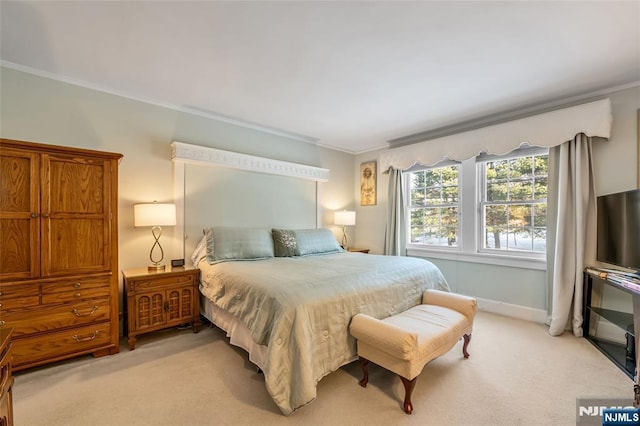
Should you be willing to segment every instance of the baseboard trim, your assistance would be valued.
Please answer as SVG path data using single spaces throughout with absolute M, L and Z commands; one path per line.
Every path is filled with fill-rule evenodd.
M 537 309 L 520 305 L 511 304 L 493 300 L 480 298 L 476 298 L 478 303 L 479 310 L 487 312 L 494 313 L 510 317 L 521 319 L 543 324 L 547 321 L 547 312 L 541 309 Z

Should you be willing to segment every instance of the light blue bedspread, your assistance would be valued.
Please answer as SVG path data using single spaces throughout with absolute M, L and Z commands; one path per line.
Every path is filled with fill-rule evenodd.
M 357 356 L 355 341 L 347 329 L 352 317 L 361 312 L 381 319 L 396 314 L 420 303 L 423 291 L 432 288 L 449 291 L 448 284 L 437 267 L 426 260 L 407 257 L 383 256 L 358 253 L 336 253 L 303 257 L 278 257 L 255 261 L 231 261 L 203 267 L 201 292 L 217 305 L 231 313 L 248 327 L 255 342 L 268 346 L 264 371 L 267 390 L 285 416 L 316 398 L 316 382 Z

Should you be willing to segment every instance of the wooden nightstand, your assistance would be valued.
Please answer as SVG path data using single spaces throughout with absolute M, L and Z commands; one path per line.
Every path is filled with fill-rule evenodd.
M 197 333 L 200 325 L 199 288 L 199 269 L 193 268 L 177 267 L 158 272 L 150 272 L 145 268 L 127 270 L 123 271 L 124 285 L 124 312 L 126 321 L 124 332 L 128 337 L 129 350 L 135 350 L 136 336 L 142 334 L 192 322 L 193 332 Z
M 370 249 L 358 248 L 350 247 L 346 249 L 348 250 L 346 251 L 351 252 L 356 252 L 365 253 L 369 253 Z

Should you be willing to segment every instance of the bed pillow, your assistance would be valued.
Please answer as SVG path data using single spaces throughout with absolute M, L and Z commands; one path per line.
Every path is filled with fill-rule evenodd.
M 299 256 L 300 254 L 298 250 L 297 240 L 296 238 L 295 231 L 291 230 L 279 229 L 272 229 L 272 234 L 274 246 L 274 253 L 276 257 L 284 257 Z
M 205 236 L 204 234 L 206 249 L 206 257 L 208 262 L 211 263 L 215 262 L 214 250 L 213 229 L 214 228 L 206 228 L 204 231 Z
M 195 248 L 191 256 L 191 260 L 194 266 L 197 266 L 202 259 L 207 258 L 207 241 L 206 230 L 205 233 Z
M 342 249 L 331 231 L 327 229 L 306 229 L 302 230 L 294 230 L 299 255 L 303 256 L 313 254 L 338 252 L 343 250 Z
M 215 227 L 212 229 L 213 241 L 211 248 L 214 261 L 229 260 L 259 259 L 273 257 L 274 255 L 274 245 L 270 229 L 264 228 L 244 228 L 222 227 Z M 211 256 L 208 256 L 209 261 Z

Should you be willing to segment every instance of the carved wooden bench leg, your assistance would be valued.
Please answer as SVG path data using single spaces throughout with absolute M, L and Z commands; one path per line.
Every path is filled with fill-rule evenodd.
M 368 365 L 369 361 L 366 359 L 362 357 L 360 357 L 361 364 L 363 373 L 363 377 L 359 383 L 362 387 L 366 387 L 368 383 L 369 374 L 368 371 Z
M 464 340 L 463 349 L 463 354 L 465 359 L 469 357 L 470 355 L 467 350 L 469 344 L 471 339 L 471 334 L 467 334 L 463 335 Z
M 412 414 L 413 406 L 411 400 L 411 396 L 417 380 L 417 376 L 413 380 L 409 380 L 401 376 L 399 376 L 403 384 L 405 389 L 404 408 L 405 413 Z

